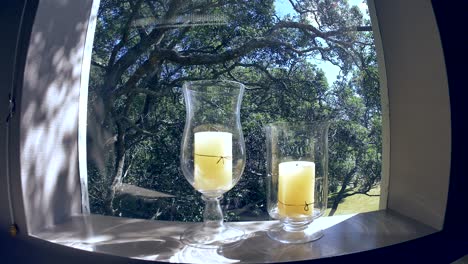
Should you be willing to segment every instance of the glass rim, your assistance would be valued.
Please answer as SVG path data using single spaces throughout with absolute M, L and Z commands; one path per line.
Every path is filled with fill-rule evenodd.
M 237 93 L 242 92 L 245 90 L 245 86 L 243 83 L 235 81 L 229 80 L 208 79 L 204 79 L 202 80 L 185 81 L 182 86 L 183 90 L 188 91 L 192 93 L 218 93 L 222 94 L 229 93 Z M 222 88 L 226 88 L 230 89 L 228 91 L 219 89 L 221 90 L 215 91 L 217 90 L 209 91 L 202 91 L 199 89 L 193 89 L 190 87 L 196 87 L 200 86 L 204 84 L 219 84 L 229 84 L 225 86 Z

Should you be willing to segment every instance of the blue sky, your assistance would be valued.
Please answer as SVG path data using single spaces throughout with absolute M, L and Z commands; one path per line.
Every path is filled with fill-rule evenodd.
M 327 78 L 328 82 L 331 85 L 335 81 L 340 69 L 336 66 L 327 61 L 324 61 L 320 59 L 317 59 L 313 61 L 319 68 L 323 69 Z M 293 14 L 294 10 L 288 0 L 275 0 L 275 10 L 278 16 L 282 17 L 288 14 Z M 351 7 L 355 5 L 359 7 L 365 18 L 366 18 L 366 14 L 367 6 L 366 1 L 360 0 L 347 0 Z

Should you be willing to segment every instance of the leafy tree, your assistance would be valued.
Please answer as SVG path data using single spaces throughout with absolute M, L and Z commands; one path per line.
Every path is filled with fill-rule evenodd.
M 332 193 L 331 202 L 331 210 L 329 215 L 333 215 L 336 211 L 340 202 L 347 197 L 357 194 L 364 194 L 370 196 L 369 191 L 380 183 L 381 169 L 382 138 L 381 127 L 381 111 L 378 74 L 375 55 L 375 51 L 372 49 L 367 51 L 361 50 L 362 67 L 355 71 L 352 78 L 349 82 L 337 82 L 335 86 L 337 107 L 339 111 L 339 119 L 333 129 L 330 150 L 330 159 L 331 189 Z
M 184 81 L 207 79 L 225 79 L 239 81 L 247 86 L 241 116 L 247 148 L 247 166 L 242 179 L 234 189 L 226 194 L 225 209 L 230 220 L 237 220 L 245 211 L 265 216 L 265 190 L 262 180 L 265 173 L 264 138 L 262 127 L 269 122 L 280 120 L 294 121 L 332 118 L 339 120 L 332 126 L 330 165 L 332 189 L 337 191 L 335 210 L 341 200 L 354 193 L 348 191 L 350 185 L 355 183 L 359 193 L 366 193 L 380 180 L 380 109 L 377 72 L 371 36 L 362 32 L 364 23 L 361 12 L 355 7 L 350 8 L 346 1 L 316 0 L 290 1 L 296 13 L 280 19 L 275 13 L 273 0 L 101 0 L 93 52 L 89 94 L 88 135 L 88 168 L 92 211 L 104 214 L 187 221 L 201 221 L 202 202 L 197 193 L 188 183 L 179 170 L 179 149 L 184 123 L 185 111 L 180 87 Z M 156 202 L 130 198 L 118 191 L 124 183 L 169 193 L 177 197 L 160 199 Z M 323 73 L 311 63 L 311 59 L 317 57 L 330 61 L 342 69 L 341 79 L 330 87 Z

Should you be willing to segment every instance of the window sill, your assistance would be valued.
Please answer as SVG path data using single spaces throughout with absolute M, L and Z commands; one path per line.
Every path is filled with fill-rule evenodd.
M 437 230 L 394 212 L 387 210 L 351 215 L 324 217 L 318 219 L 314 224 L 321 225 L 325 235 L 320 240 L 310 243 L 293 245 L 283 244 L 269 239 L 265 231 L 277 221 L 251 222 L 234 222 L 230 224 L 244 229 L 249 236 L 238 246 L 226 249 L 222 251 L 199 249 L 185 246 L 179 240 L 180 234 L 193 223 L 153 221 L 93 215 L 72 217 L 69 221 L 38 233 L 33 236 L 52 242 L 78 249 L 138 259 L 177 262 L 203 263 L 210 262 L 224 263 L 245 262 L 271 262 L 294 261 L 323 258 L 359 252 L 383 247 L 429 235 Z

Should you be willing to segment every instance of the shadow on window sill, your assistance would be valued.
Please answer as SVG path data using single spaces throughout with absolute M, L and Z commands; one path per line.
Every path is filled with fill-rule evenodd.
M 437 230 L 389 210 L 385 210 L 366 213 L 319 218 L 312 224 L 320 225 L 324 230 L 324 237 L 312 243 L 298 244 L 283 244 L 268 238 L 266 230 L 278 221 L 236 222 L 230 222 L 231 225 L 244 229 L 247 234 L 246 238 L 240 245 L 222 250 L 199 249 L 186 246 L 180 242 L 179 237 L 184 230 L 195 223 L 154 221 L 113 217 L 97 215 L 81 216 L 74 216 L 69 221 L 33 235 L 38 238 L 66 246 L 88 251 L 139 259 L 173 262 L 205 263 L 209 262 L 224 263 L 253 262 L 257 263 L 308 260 L 336 256 L 364 251 L 392 245 L 425 236 L 437 232 Z

